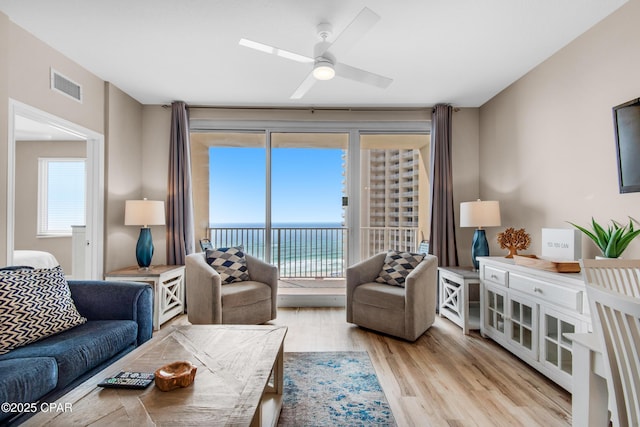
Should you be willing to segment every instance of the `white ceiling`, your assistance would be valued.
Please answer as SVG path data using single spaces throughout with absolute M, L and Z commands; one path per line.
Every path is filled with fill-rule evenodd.
M 626 0 L 243 0 L 55 0 L 0 0 L 0 9 L 13 21 L 104 80 L 111 82 L 143 104 L 165 104 L 175 100 L 183 100 L 192 105 L 296 107 L 425 107 L 444 101 L 463 108 L 479 106 L 625 3 Z M 289 100 L 290 96 L 307 75 L 311 66 L 251 50 L 237 44 L 243 37 L 309 56 L 317 40 L 316 27 L 319 22 L 330 22 L 337 36 L 365 5 L 381 16 L 381 20 L 338 61 L 395 79 L 386 90 L 337 77 L 332 80 L 318 83 L 300 100 Z

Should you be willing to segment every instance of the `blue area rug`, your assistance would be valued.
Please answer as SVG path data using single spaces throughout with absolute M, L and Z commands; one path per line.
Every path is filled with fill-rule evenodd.
M 380 385 L 367 352 L 305 352 L 305 353 L 284 353 L 284 389 L 283 406 L 278 425 L 283 426 L 396 426 L 394 417 Z

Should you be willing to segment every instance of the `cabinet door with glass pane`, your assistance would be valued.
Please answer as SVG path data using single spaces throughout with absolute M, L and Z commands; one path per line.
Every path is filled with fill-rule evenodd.
M 495 340 L 501 342 L 506 342 L 506 300 L 506 288 L 495 286 L 485 282 L 484 287 L 484 300 L 487 302 L 484 305 L 484 327 L 483 332 Z
M 522 358 L 527 358 L 537 360 L 538 346 L 538 304 L 524 296 L 510 290 L 508 303 L 509 309 L 509 315 L 507 323 L 507 330 L 508 342 L 515 354 Z
M 587 323 L 577 318 L 545 306 L 541 306 L 540 313 L 540 361 L 553 377 L 555 381 L 563 385 L 570 390 L 572 382 L 572 366 L 573 362 L 572 351 L 572 342 L 562 334 L 578 332 L 576 333 L 587 332 Z

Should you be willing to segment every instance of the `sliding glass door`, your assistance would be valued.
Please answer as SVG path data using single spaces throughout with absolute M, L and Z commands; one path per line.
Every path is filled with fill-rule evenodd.
M 336 133 L 206 132 L 192 134 L 192 151 L 196 222 L 203 230 L 196 230 L 197 237 L 209 239 L 214 247 L 243 246 L 246 252 L 278 266 L 281 277 L 300 279 L 342 278 L 346 267 L 347 239 L 345 215 L 347 195 L 346 172 L 348 134 Z
M 360 140 L 360 182 L 361 186 L 360 211 L 360 258 L 364 259 L 376 253 L 390 249 L 415 252 L 428 234 L 426 216 L 429 200 L 429 189 L 427 172 L 429 163 L 429 136 L 418 134 L 364 134 Z
M 267 203 L 267 154 L 265 133 L 233 132 L 212 132 L 192 135 L 192 168 L 194 195 L 195 224 L 201 226 L 195 231 L 199 239 L 208 238 L 215 247 L 243 246 L 247 253 L 266 260 L 268 256 L 266 249 L 267 240 L 265 215 Z
M 281 278 L 323 279 L 345 277 L 347 239 L 345 213 L 347 196 L 346 181 L 346 170 L 348 133 L 272 133 L 271 138 L 271 201 L 272 237 L 272 260 L 278 266 Z

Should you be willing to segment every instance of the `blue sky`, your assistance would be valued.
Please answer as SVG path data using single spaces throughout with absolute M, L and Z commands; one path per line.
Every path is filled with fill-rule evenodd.
M 272 223 L 288 223 L 331 222 L 338 223 L 342 221 L 342 151 L 338 149 L 294 148 L 274 148 L 272 152 Z M 210 223 L 264 223 L 266 188 L 265 148 L 237 148 L 211 147 L 210 152 Z

